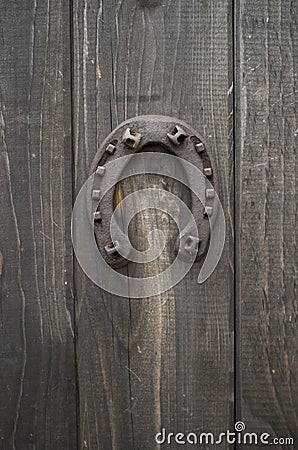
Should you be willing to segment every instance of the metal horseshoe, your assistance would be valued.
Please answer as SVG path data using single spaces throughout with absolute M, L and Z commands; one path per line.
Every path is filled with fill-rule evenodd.
M 196 261 L 200 260 L 206 253 L 209 243 L 210 233 L 208 217 L 213 214 L 214 189 L 217 189 L 217 178 L 201 136 L 192 128 L 182 121 L 170 117 L 154 115 L 134 117 L 124 122 L 112 131 L 102 144 L 96 154 L 91 167 L 91 174 L 95 173 L 95 179 L 105 177 L 105 164 L 120 157 L 147 150 L 150 146 L 161 147 L 163 151 L 186 160 L 200 169 L 212 184 L 214 188 L 206 187 L 205 192 L 205 207 L 195 194 L 191 191 L 191 209 L 199 234 L 199 238 L 193 237 L 190 223 L 183 229 L 177 239 L 175 246 L 179 258 L 188 260 L 190 254 L 196 253 Z M 121 239 L 121 229 L 118 230 L 119 240 L 112 242 L 110 231 L 110 223 L 114 208 L 114 193 L 111 189 L 97 206 L 96 202 L 100 197 L 100 191 L 95 185 L 91 191 L 91 195 L 96 204 L 93 214 L 95 236 L 98 247 L 106 262 L 114 268 L 121 268 L 130 261 L 118 253 L 117 248 L 126 238 Z

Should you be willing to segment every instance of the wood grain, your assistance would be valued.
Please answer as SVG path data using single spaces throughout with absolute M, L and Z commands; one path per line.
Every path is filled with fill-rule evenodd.
M 71 186 L 70 70 L 69 13 L 67 2 L 55 1 L 26 1 L 2 2 L 0 6 L 1 36 L 1 58 L 0 81 L 1 98 L 0 121 L 0 159 L 1 185 L 0 208 L 1 212 L 0 243 L 2 258 L 0 281 L 0 367 L 1 373 L 0 396 L 0 448 L 4 450 L 17 449 L 76 449 L 76 414 L 75 373 L 73 336 L 72 253 L 70 239 Z
M 245 422 L 248 432 L 268 432 L 273 437 L 297 437 L 297 323 L 296 178 L 298 13 L 296 3 L 290 0 L 247 0 L 231 1 L 141 0 L 74 0 L 70 5 L 60 0 L 0 4 L 2 57 L 0 75 L 1 108 L 0 112 L 1 204 L 0 243 L 0 449 L 119 449 L 158 448 L 153 437 L 164 426 L 168 432 L 221 432 L 234 426 L 233 395 L 236 390 L 236 418 Z M 202 134 L 219 175 L 220 195 L 226 215 L 227 235 L 225 250 L 217 270 L 203 286 L 196 285 L 199 263 L 177 287 L 158 297 L 136 300 L 115 297 L 99 290 L 84 276 L 77 264 L 73 275 L 70 235 L 71 201 L 87 177 L 92 160 L 103 138 L 121 121 L 140 114 L 166 114 L 187 121 Z M 145 276 L 165 269 L 173 258 L 172 245 L 178 230 L 164 215 L 150 212 L 140 213 L 133 225 L 133 244 L 144 249 L 147 233 L 156 226 L 167 234 L 170 244 L 161 258 L 153 264 L 123 269 L 124 273 Z M 122 182 L 123 196 L 143 187 L 160 186 L 160 177 L 148 176 Z M 188 190 L 174 182 L 174 191 L 189 204 Z M 234 265 L 233 228 L 234 212 L 236 219 L 236 259 Z M 236 83 L 236 115 L 233 123 L 233 78 Z M 234 374 L 234 322 L 236 326 L 236 378 Z M 73 290 L 77 298 L 75 328 L 73 324 Z M 76 387 L 79 391 L 78 424 L 76 417 Z M 233 46 L 233 17 L 236 25 Z M 233 168 L 235 148 L 235 187 Z M 73 138 L 74 158 L 70 152 Z M 74 351 L 74 328 L 77 342 Z
M 218 167 L 221 196 L 226 213 L 227 225 L 227 238 L 224 254 L 215 274 L 202 287 L 195 284 L 199 269 L 196 264 L 187 278 L 174 289 L 156 299 L 131 300 L 114 297 L 98 289 L 76 268 L 75 279 L 77 298 L 77 352 L 80 399 L 79 403 L 80 429 L 79 448 L 106 449 L 118 449 L 157 448 L 154 437 L 161 427 L 174 432 L 224 431 L 233 423 L 233 251 L 232 236 L 233 214 L 233 140 L 232 117 L 233 70 L 232 59 L 232 11 L 230 2 L 182 1 L 145 1 L 135 0 L 119 1 L 75 0 L 73 6 L 74 74 L 73 104 L 74 108 L 75 191 L 77 192 L 87 177 L 92 160 L 100 143 L 117 124 L 130 117 L 143 114 L 166 114 L 187 121 L 204 136 L 211 156 Z M 135 185 L 125 189 L 135 189 Z
M 238 419 L 243 419 L 250 431 L 270 433 L 274 437 L 297 436 L 297 253 L 296 242 L 297 238 L 296 219 L 297 191 L 296 187 L 297 173 L 297 69 L 298 57 L 297 2 L 274 0 L 263 1 L 241 0 L 238 4 L 238 55 L 240 62 L 238 68 L 238 113 L 236 166 L 238 175 L 237 190 L 238 214 L 236 234 L 237 238 L 237 293 L 239 302 L 238 317 L 240 325 L 237 336 L 238 348 Z

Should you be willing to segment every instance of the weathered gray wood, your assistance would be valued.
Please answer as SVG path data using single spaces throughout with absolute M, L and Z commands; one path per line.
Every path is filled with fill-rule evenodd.
M 168 114 L 186 120 L 204 135 L 211 155 L 218 166 L 222 199 L 226 214 L 228 229 L 225 252 L 216 273 L 201 287 L 196 285 L 198 264 L 179 286 L 158 298 L 137 301 L 116 298 L 98 290 L 76 268 L 77 316 L 77 358 L 80 395 L 80 439 L 78 448 L 155 448 L 154 435 L 162 427 L 175 432 L 225 431 L 233 422 L 233 256 L 231 235 L 233 189 L 232 66 L 232 10 L 230 2 L 135 0 L 119 1 L 75 0 L 73 4 L 74 86 L 73 95 L 75 167 L 74 180 L 76 193 L 86 177 L 95 152 L 103 138 L 122 120 L 138 114 Z M 1 304 L 0 349 L 0 449 L 76 448 L 75 377 L 72 318 L 72 261 L 69 234 L 71 200 L 70 73 L 70 16 L 67 3 L 54 0 L 46 4 L 38 2 L 10 2 L 0 6 L 2 55 L 0 77 L 1 98 L 0 139 L 1 170 L 0 279 Z M 296 357 L 297 339 L 295 193 L 296 172 L 295 162 L 297 67 L 297 5 L 289 0 L 240 0 L 236 5 L 236 62 L 237 102 L 236 129 L 236 281 L 237 419 L 245 421 L 248 431 L 267 432 L 275 436 L 295 436 L 297 429 L 297 366 Z M 174 237 L 177 230 L 163 222 L 162 217 L 143 214 L 135 231 L 135 242 L 140 246 L 145 231 L 156 224 Z M 155 176 L 123 183 L 124 193 L 160 182 Z M 157 265 L 138 269 L 142 275 L 165 267 L 172 255 L 168 253 Z
M 278 437 L 294 436 L 297 432 L 297 281 L 296 216 L 297 194 L 295 184 L 297 177 L 296 147 L 297 129 L 296 117 L 297 111 L 297 76 L 298 46 L 297 21 L 298 15 L 297 2 L 276 0 L 241 0 L 238 4 L 238 56 L 240 63 L 238 74 L 239 89 L 238 93 L 237 156 L 238 190 L 237 195 L 238 226 L 236 230 L 238 258 L 237 294 L 239 303 L 238 316 L 239 326 L 236 344 L 238 348 L 238 419 L 243 419 L 249 431 L 266 432 Z
M 233 421 L 233 257 L 231 233 L 232 219 L 233 166 L 231 117 L 232 107 L 232 12 L 230 2 L 180 1 L 114 1 L 76 0 L 73 5 L 74 45 L 74 111 L 75 187 L 77 192 L 87 177 L 92 160 L 100 143 L 115 126 L 126 118 L 142 114 L 163 114 L 175 116 L 190 123 L 205 137 L 209 152 L 218 166 L 221 194 L 227 218 L 227 239 L 224 254 L 216 272 L 202 287 L 196 284 L 198 269 L 197 265 L 180 285 L 158 299 L 131 300 L 116 298 L 99 290 L 77 268 L 75 281 L 77 296 L 77 350 L 80 397 L 80 448 L 119 449 L 156 448 L 153 435 L 163 427 L 175 432 L 225 431 Z M 134 190 L 135 185 L 125 187 Z
M 74 357 L 72 315 L 73 307 L 72 282 L 72 252 L 70 238 L 71 186 L 70 75 L 69 9 L 68 2 L 36 0 L 2 2 L 0 6 L 1 34 L 1 58 L 0 79 L 1 99 L 0 122 L 1 221 L 0 228 L 0 249 L 3 256 L 3 264 L 0 277 L 1 310 L 0 335 L 0 448 L 5 450 L 14 449 L 76 449 L 76 409 Z

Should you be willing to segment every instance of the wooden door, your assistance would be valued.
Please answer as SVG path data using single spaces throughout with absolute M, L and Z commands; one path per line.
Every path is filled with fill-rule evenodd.
M 0 2 L 1 38 L 0 102 L 1 207 L 0 250 L 0 374 L 0 448 L 4 450 L 103 449 L 159 449 L 155 437 L 163 428 L 169 433 L 212 433 L 217 437 L 242 421 L 249 432 L 269 434 L 272 438 L 294 438 L 297 433 L 297 288 L 296 217 L 297 59 L 298 53 L 297 4 L 289 0 L 210 0 L 122 0 L 22 1 Z M 78 192 L 88 176 L 94 155 L 104 138 L 123 120 L 145 114 L 164 114 L 186 121 L 202 135 L 217 170 L 220 196 L 226 218 L 226 239 L 223 255 L 214 273 L 203 285 L 197 285 L 198 263 L 177 286 L 157 297 L 139 300 L 116 297 L 101 290 L 86 277 L 74 258 L 70 233 L 71 210 Z M 153 222 L 161 225 L 171 240 L 176 231 L 157 214 L 139 217 L 137 243 Z M 142 177 L 122 184 L 125 193 L 159 182 L 157 177 Z M 141 271 L 165 270 L 170 254 L 163 261 Z M 245 448 L 244 444 L 221 441 L 218 448 Z M 275 448 L 295 448 L 291 441 L 280 441 Z M 182 199 L 188 196 L 183 186 L 176 186 Z M 171 448 L 181 448 L 172 435 Z M 202 448 L 212 448 L 211 443 L 202 442 Z

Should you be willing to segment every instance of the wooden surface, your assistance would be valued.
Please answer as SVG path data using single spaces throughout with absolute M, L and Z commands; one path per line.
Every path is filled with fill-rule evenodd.
M 249 428 L 256 432 L 266 431 L 273 436 L 297 436 L 297 402 L 298 398 L 297 381 L 297 234 L 295 222 L 296 218 L 297 193 L 295 184 L 297 177 L 296 159 L 297 125 L 295 117 L 297 113 L 298 11 L 296 2 L 276 0 L 268 1 L 241 0 L 239 4 L 238 29 L 239 42 L 238 93 L 240 118 L 237 129 L 237 196 L 238 226 L 236 230 L 238 257 L 237 298 L 239 303 L 237 322 L 239 326 L 236 340 L 239 344 L 238 361 L 238 418 L 242 418 Z
M 164 114 L 178 117 L 188 122 L 205 136 L 209 151 L 219 168 L 221 194 L 227 217 L 227 240 L 224 254 L 218 270 L 206 284 L 200 287 L 196 283 L 198 265 L 179 286 L 158 298 L 138 300 L 130 300 L 113 297 L 94 288 L 78 268 L 76 275 L 78 340 L 77 346 L 80 416 L 80 446 L 91 448 L 157 448 L 153 437 L 163 426 L 169 431 L 221 431 L 233 423 L 233 338 L 232 330 L 233 286 L 233 256 L 231 236 L 232 214 L 232 151 L 229 92 L 232 83 L 229 70 L 229 48 L 231 29 L 229 21 L 230 5 L 226 2 L 208 4 L 204 1 L 188 2 L 143 2 L 132 0 L 124 2 L 112 2 L 80 1 L 75 2 L 73 13 L 74 33 L 74 127 L 76 161 L 75 168 L 76 189 L 80 188 L 88 172 L 97 148 L 107 134 L 121 121 L 140 114 Z
M 0 2 L 1 50 L 0 87 L 0 169 L 2 185 L 0 203 L 0 450 L 105 449 L 157 449 L 153 436 L 164 426 L 168 432 L 223 432 L 233 430 L 235 420 L 244 420 L 248 432 L 268 432 L 274 437 L 297 436 L 297 341 L 296 166 L 297 30 L 297 3 L 289 0 L 213 0 L 118 0 L 29 1 Z M 88 176 L 93 157 L 104 138 L 123 120 L 140 114 L 166 114 L 186 121 L 201 133 L 219 176 L 220 196 L 225 211 L 227 235 L 223 256 L 214 274 L 200 287 L 196 282 L 200 264 L 196 264 L 180 285 L 157 297 L 138 300 L 115 297 L 92 285 L 73 258 L 70 237 L 70 218 L 73 200 Z M 134 244 L 141 249 L 147 232 L 157 225 L 172 241 L 177 235 L 176 227 L 161 214 L 149 212 L 138 215 L 134 224 Z M 122 271 L 143 276 L 165 269 L 173 256 L 169 247 L 156 263 Z M 124 195 L 143 187 L 160 186 L 159 176 L 144 176 L 120 184 Z M 189 204 L 188 191 L 176 182 L 172 189 Z M 229 448 L 227 443 L 217 448 Z
M 70 239 L 71 187 L 70 80 L 69 49 L 69 13 L 67 5 L 58 1 L 44 2 L 39 0 L 35 3 L 30 1 L 1 2 L 0 6 L 1 28 L 1 54 L 0 87 L 1 91 L 0 132 L 1 211 L 0 250 L 3 256 L 3 263 L 0 285 L 1 304 L 0 309 L 0 448 L 4 450 L 17 449 L 76 449 L 76 425 L 75 364 L 73 338 L 72 249 Z

